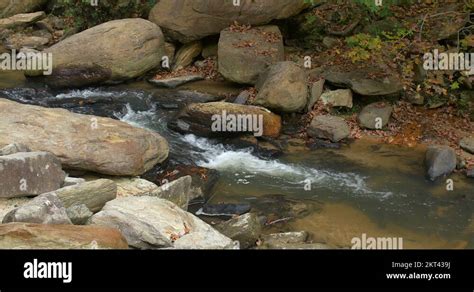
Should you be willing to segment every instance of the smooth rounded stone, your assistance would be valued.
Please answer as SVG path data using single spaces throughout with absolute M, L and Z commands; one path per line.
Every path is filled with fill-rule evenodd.
M 448 175 L 452 173 L 456 167 L 456 153 L 452 148 L 448 146 L 443 146 L 436 145 L 432 146 L 429 146 L 426 152 L 425 157 L 425 164 L 427 172 L 429 178 L 433 181 L 440 177 Z
M 127 243 L 123 236 L 117 229 L 94 226 L 60 225 L 25 223 L 10 223 L 0 225 L 0 249 L 128 249 Z
M 157 164 L 167 160 L 169 149 L 167 141 L 157 133 L 144 129 L 134 127 L 123 122 L 112 119 L 72 113 L 63 109 L 44 108 L 38 106 L 26 105 L 0 98 L 0 145 L 5 145 L 13 143 L 18 143 L 26 145 L 34 151 L 44 151 L 51 152 L 59 158 L 66 169 L 83 170 L 112 175 L 134 176 L 142 174 L 151 169 Z
M 176 180 L 166 183 L 151 192 L 150 196 L 155 196 L 159 198 L 165 199 L 174 203 L 184 210 L 188 210 L 188 205 L 191 198 L 191 193 L 192 177 L 188 175 L 187 176 L 181 177 Z
M 297 112 L 303 110 L 307 103 L 308 99 L 308 87 L 306 81 L 306 75 L 305 71 L 293 62 L 287 61 L 277 63 L 271 66 L 266 73 L 261 75 L 256 87 L 258 92 L 253 104 L 262 106 L 277 112 L 288 112 L 286 113 Z
M 77 185 L 86 182 L 86 180 L 82 178 L 80 178 L 68 177 L 70 176 L 66 177 L 63 183 L 62 187 L 65 187 Z
M 357 69 L 347 72 L 343 68 L 331 67 L 325 70 L 324 70 L 318 74 L 325 78 L 327 82 L 336 86 L 346 87 L 352 89 L 352 91 L 360 95 L 367 96 L 381 96 L 398 94 L 403 91 L 403 85 L 399 78 L 395 74 L 379 79 L 368 79 L 369 72 L 365 69 Z
M 314 138 L 327 139 L 333 142 L 338 142 L 350 136 L 350 129 L 346 121 L 342 118 L 334 116 L 324 115 L 314 117 L 312 121 L 307 130 L 309 136 Z
M 262 230 L 262 225 L 257 215 L 253 213 L 248 213 L 218 224 L 214 226 L 220 232 L 231 239 L 239 241 L 241 248 L 246 249 L 255 246 L 258 239 L 261 234 Z
M 345 107 L 352 108 L 353 106 L 353 100 L 352 91 L 348 89 L 341 89 L 339 90 L 329 91 L 322 94 L 320 98 L 324 105 L 330 105 L 334 107 Z
M 270 65 L 284 61 L 284 50 L 283 39 L 280 31 L 277 26 L 263 26 L 243 31 L 234 31 L 230 29 L 224 29 L 221 33 L 218 45 L 218 70 L 226 79 L 236 83 L 245 84 L 256 84 L 260 75 L 264 73 Z
M 317 102 L 321 96 L 324 90 L 325 79 L 321 79 L 318 81 L 313 83 L 312 87 L 311 88 L 311 95 L 307 105 L 307 111 L 310 112 L 311 112 L 314 106 Z
M 175 71 L 186 67 L 192 64 L 195 58 L 201 55 L 202 49 L 203 49 L 202 42 L 200 41 L 196 41 L 194 42 L 188 43 L 182 46 L 177 52 L 174 59 L 173 66 L 173 70 Z
M 56 190 L 60 188 L 66 176 L 62 169 L 60 161 L 53 154 L 45 152 L 22 152 L 0 157 L 0 197 L 7 198 L 36 195 Z
M 106 203 L 116 198 L 117 194 L 117 186 L 114 181 L 106 179 L 99 179 L 97 180 L 91 181 L 59 189 L 54 192 L 61 200 L 66 208 L 68 208 L 76 204 L 85 204 L 89 210 L 93 212 L 99 212 Z
M 303 0 L 241 0 L 240 5 L 235 6 L 232 1 L 212 0 L 160 0 L 150 12 L 149 19 L 161 27 L 167 36 L 182 43 L 186 43 L 204 38 L 204 37 L 217 34 L 235 22 L 256 26 L 268 23 L 275 19 L 284 19 L 297 14 L 309 5 Z
M 264 235 L 261 238 L 264 246 L 268 248 L 273 248 L 277 249 L 283 246 L 286 246 L 290 244 L 302 244 L 306 242 L 309 236 L 306 231 L 301 231 L 297 232 L 275 233 L 274 234 Z
M 13 210 L 6 214 L 2 221 L 3 224 L 7 223 L 16 222 L 34 223 L 43 224 L 71 224 L 63 204 L 59 198 L 53 193 L 47 193 L 36 197 L 23 205 Z
M 0 156 L 10 155 L 13 154 L 21 152 L 31 152 L 31 151 L 28 146 L 21 144 L 16 143 L 12 143 L 0 149 Z
M 172 89 L 185 84 L 188 83 L 203 80 L 205 78 L 200 75 L 190 75 L 188 76 L 183 76 L 165 79 L 158 80 L 156 79 L 150 79 L 149 82 L 157 86 L 157 87 L 172 88 Z
M 253 127 L 255 123 L 258 129 L 254 129 L 253 134 L 257 134 L 258 130 L 262 130 L 262 135 L 266 137 L 278 137 L 281 130 L 281 117 L 262 107 L 254 106 L 242 105 L 224 102 L 212 102 L 208 103 L 197 103 L 189 104 L 168 123 L 168 127 L 173 130 L 181 133 L 190 134 L 207 137 L 221 137 L 238 136 L 247 133 L 253 133 L 248 129 Z M 237 125 L 237 121 L 239 117 L 247 119 L 250 115 L 252 118 L 252 127 L 248 126 L 246 131 L 233 131 L 228 126 L 225 122 L 224 112 L 227 117 L 234 117 Z M 213 130 L 213 122 L 218 122 L 212 118 L 220 116 L 222 124 L 226 126 L 226 131 L 220 130 Z
M 19 14 L 13 15 L 7 18 L 0 19 L 0 30 L 5 29 L 14 28 L 31 24 L 42 19 L 46 17 L 46 16 L 45 12 L 41 11 L 42 12 L 29 13 Z M 4 1 L 5 0 L 0 0 L 0 1 Z M 0 18 L 2 18 L 1 15 Z
M 216 217 L 220 217 L 224 216 L 231 217 L 238 215 L 242 215 L 251 211 L 251 205 L 247 204 L 206 204 L 196 212 L 196 215 Z
M 129 197 L 121 198 L 108 202 L 101 212 L 94 215 L 90 220 L 91 224 L 118 228 L 126 238 L 129 245 L 136 248 L 145 249 L 171 248 L 184 249 L 194 249 L 198 248 L 211 249 L 223 249 L 234 248 L 235 245 L 231 239 L 221 234 L 199 218 L 183 210 L 175 204 L 169 201 L 155 197 L 143 196 L 139 197 Z
M 62 81 L 56 85 L 72 87 L 92 85 L 98 82 L 120 82 L 139 77 L 160 65 L 161 59 L 165 54 L 165 41 L 161 29 L 153 23 L 139 18 L 123 19 L 110 21 L 91 28 L 69 37 L 45 50 L 44 53 L 50 53 L 54 56 L 53 69 L 53 75 L 43 77 L 44 82 L 54 84 L 56 78 Z M 27 76 L 40 76 L 43 72 L 33 72 L 27 72 Z M 89 72 L 99 74 L 93 78 L 88 77 Z M 72 76 L 75 71 L 84 73 L 78 76 Z
M 389 123 L 391 115 L 392 115 L 393 107 L 389 104 L 385 102 L 377 102 L 368 105 L 362 109 L 358 116 L 358 121 L 361 127 L 374 130 L 380 130 L 384 128 Z
M 93 215 L 93 214 L 85 204 L 74 204 L 66 209 L 66 211 L 67 215 L 72 223 L 72 224 L 77 225 L 85 225 L 88 221 Z
M 464 150 L 472 154 L 474 154 L 474 136 L 469 136 L 471 137 L 466 137 L 461 140 L 460 143 L 460 147 Z
M 151 194 L 151 193 L 159 188 L 156 184 L 147 180 L 139 178 L 125 178 L 119 177 L 121 178 L 109 178 L 116 183 L 117 187 L 117 197 L 140 196 L 146 196 Z

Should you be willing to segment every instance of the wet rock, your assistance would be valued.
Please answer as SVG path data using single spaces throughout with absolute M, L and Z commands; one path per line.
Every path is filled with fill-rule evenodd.
M 277 249 L 281 248 L 290 244 L 302 244 L 306 242 L 309 236 L 306 231 L 300 231 L 298 232 L 276 233 L 262 236 L 263 245 L 268 248 L 272 249 Z
M 321 97 L 322 102 L 326 105 L 330 105 L 334 107 L 345 107 L 352 108 L 353 104 L 353 100 L 352 91 L 347 89 L 343 89 L 339 90 L 329 91 L 322 94 Z
M 192 177 L 188 175 L 187 176 L 181 177 L 176 180 L 166 183 L 161 186 L 152 192 L 149 196 L 154 196 L 170 201 L 174 203 L 184 210 L 188 210 L 188 205 L 191 198 L 191 193 Z
M 308 143 L 308 148 L 312 150 L 323 149 L 339 149 L 341 148 L 341 144 L 339 143 L 334 143 L 330 141 L 318 139 L 313 139 L 315 140 Z
M 296 200 L 283 195 L 274 194 L 257 197 L 250 202 L 253 210 L 260 216 L 264 216 L 266 219 L 265 225 L 271 225 L 281 223 L 285 223 L 296 218 L 301 218 L 307 215 L 312 211 L 316 211 L 320 208 L 320 204 L 310 204 L 304 201 Z
M 231 217 L 244 214 L 250 212 L 251 206 L 248 204 L 206 204 L 200 209 L 196 212 L 196 215 L 221 217 L 226 216 Z
M 474 154 L 474 136 L 470 136 L 472 137 L 467 137 L 463 138 L 460 142 L 460 147 L 464 150 L 472 154 Z
M 42 19 L 42 18 L 46 17 L 46 15 L 43 11 L 39 12 L 22 14 L 17 14 L 7 18 L 1 19 L 0 20 L 0 30 L 5 29 L 14 28 L 31 24 Z M 0 0 L 3 1 L 5 0 Z
M 108 202 L 101 212 L 94 215 L 91 219 L 91 224 L 117 228 L 122 232 L 130 246 L 143 249 L 169 248 L 184 249 L 220 249 L 233 248 L 234 244 L 232 240 L 221 234 L 200 219 L 191 214 L 184 211 L 173 203 L 166 200 L 154 197 L 142 196 L 144 197 L 131 197 L 121 198 Z
M 65 39 L 44 51 L 44 53 L 52 53 L 54 57 L 53 68 L 53 75 L 44 77 L 45 81 L 59 79 L 65 74 L 83 70 L 84 74 L 70 80 L 75 82 L 70 84 L 62 81 L 62 85 L 74 87 L 92 85 L 103 77 L 109 77 L 106 82 L 119 82 L 138 77 L 160 65 L 161 59 L 165 52 L 164 48 L 165 40 L 160 28 L 147 20 L 137 18 L 123 19 L 110 21 L 81 32 Z M 110 76 L 98 76 L 94 78 L 87 78 L 90 71 L 95 72 L 99 71 L 110 72 Z M 27 72 L 27 76 L 39 76 L 43 72 L 33 72 Z M 97 68 L 91 71 L 90 68 Z
M 250 133 L 257 135 L 261 134 L 268 137 L 277 137 L 281 129 L 281 120 L 280 116 L 276 115 L 264 108 L 255 106 L 240 105 L 224 102 L 213 102 L 202 104 L 190 104 L 183 109 L 174 119 L 169 122 L 168 127 L 173 130 L 178 132 L 187 134 L 191 133 L 199 136 L 210 137 L 221 137 L 238 136 L 243 134 Z M 241 122 L 242 129 L 227 127 L 228 123 L 227 117 L 233 117 L 237 126 L 237 117 L 248 117 L 252 116 L 252 126 L 243 127 L 244 124 Z M 220 130 L 217 128 L 213 129 L 213 123 L 223 126 Z M 218 123 L 213 117 L 220 117 L 222 123 Z M 254 123 L 257 127 L 254 128 Z
M 159 87 L 170 88 L 175 88 L 184 84 L 201 80 L 205 79 L 202 76 L 198 75 L 190 75 L 188 76 L 184 76 L 166 79 L 163 79 L 159 80 L 153 79 L 149 80 L 149 82 Z
M 21 104 L 0 98 L 0 145 L 6 145 L 12 143 L 18 143 L 26 145 L 34 151 L 45 151 L 50 152 L 60 158 L 64 167 L 70 169 L 83 170 L 112 175 L 121 175 L 130 176 L 139 175 L 151 169 L 157 164 L 164 161 L 168 156 L 169 149 L 167 141 L 157 133 L 148 130 L 137 128 L 113 119 L 71 113 L 63 109 L 53 109 Z
M 373 103 L 365 107 L 361 111 L 358 116 L 358 121 L 361 127 L 374 130 L 378 130 L 382 129 L 389 123 L 392 113 L 393 109 L 391 105 L 387 103 L 383 102 L 376 102 L 378 103 Z
M 85 225 L 88 221 L 93 215 L 93 214 L 85 204 L 74 204 L 66 209 L 67 216 L 68 216 L 71 222 L 75 225 Z
M 182 43 L 186 43 L 204 38 L 204 37 L 217 34 L 236 21 L 243 24 L 248 24 L 253 26 L 266 24 L 275 19 L 284 19 L 297 14 L 303 10 L 308 5 L 304 1 L 284 0 L 269 1 L 263 0 L 242 0 L 239 6 L 236 6 L 231 2 L 216 0 L 160 0 L 150 12 L 149 19 L 161 27 L 164 31 L 166 35 Z
M 27 223 L 11 223 L 0 225 L 0 249 L 127 249 L 128 246 L 123 236 L 117 229 L 94 226 L 58 225 L 39 224 Z
M 450 147 L 446 146 L 440 146 L 437 145 L 433 146 L 429 146 L 426 153 L 425 158 L 425 164 L 427 172 L 429 178 L 433 181 L 440 177 L 448 175 L 456 168 L 456 154 L 454 150 Z
M 258 239 L 262 231 L 262 226 L 259 219 L 257 215 L 253 213 L 249 213 L 218 224 L 213 226 L 224 235 L 234 240 L 239 241 L 240 247 L 246 249 L 255 246 Z
M 308 87 L 306 83 L 306 74 L 302 68 L 301 68 L 293 62 L 286 61 L 277 63 L 269 67 L 268 71 L 260 76 L 257 86 L 258 93 L 253 104 L 262 106 L 274 111 L 281 112 L 298 112 L 304 109 L 307 103 L 308 97 Z
M 67 209 L 68 208 L 76 204 L 84 204 L 93 212 L 99 212 L 107 202 L 116 198 L 117 192 L 117 185 L 112 180 L 102 179 L 91 181 L 76 185 L 62 188 L 54 192 L 62 201 Z
M 378 79 L 368 79 L 367 77 L 369 72 L 367 72 L 361 69 L 355 69 L 349 72 L 345 72 L 342 68 L 332 67 L 320 73 L 326 80 L 327 82 L 336 86 L 347 87 L 357 94 L 365 96 L 376 96 L 393 95 L 402 92 L 403 88 L 402 82 L 400 80 L 395 74 L 390 75 L 386 77 Z
M 62 170 L 60 161 L 55 156 L 50 153 L 44 152 L 22 152 L 5 156 L 0 156 L 0 197 L 8 198 L 32 195 L 39 195 L 60 188 L 66 176 Z
M 307 130 L 309 136 L 316 138 L 332 140 L 330 141 L 334 142 L 338 142 L 346 138 L 350 135 L 350 129 L 346 121 L 342 118 L 334 116 L 324 115 L 314 117 L 310 125 Z
M 54 193 L 46 193 L 35 198 L 23 205 L 9 212 L 3 219 L 2 223 L 20 222 L 44 224 L 72 224 L 61 201 Z
M 173 68 L 174 71 L 184 68 L 192 64 L 195 58 L 199 56 L 201 53 L 203 48 L 202 46 L 202 42 L 200 41 L 196 41 L 184 45 L 180 48 L 176 54 L 174 61 Z
M 44 83 L 53 88 L 75 87 L 78 88 L 83 87 L 94 84 L 99 84 L 104 83 L 112 78 L 112 72 L 110 69 L 99 66 L 95 64 L 84 64 L 79 67 L 75 66 L 68 66 L 55 68 L 51 75 L 47 76 L 39 76 L 34 79 L 38 82 Z
M 264 27 L 253 28 L 242 32 L 226 29 L 221 32 L 218 48 L 218 68 L 220 73 L 227 79 L 233 82 L 244 84 L 256 84 L 259 76 L 265 72 L 269 66 L 276 63 L 284 60 L 284 47 L 281 32 L 277 26 L 262 26 Z M 253 44 L 249 46 L 246 44 Z
M 14 143 L 12 144 L 10 144 L 0 149 L 0 156 L 10 155 L 13 154 L 21 152 L 31 152 L 31 151 L 26 145 Z
M 307 109 L 308 112 L 312 111 L 312 110 L 314 106 L 321 96 L 324 90 L 325 79 L 321 79 L 313 84 L 311 88 L 311 94 L 310 98 L 308 102 Z

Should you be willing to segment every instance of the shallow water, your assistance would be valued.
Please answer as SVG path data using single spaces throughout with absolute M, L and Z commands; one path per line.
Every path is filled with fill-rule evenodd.
M 162 103 L 179 102 L 181 95 L 175 92 L 172 98 L 168 92 L 158 91 L 143 83 L 110 87 L 56 92 L 43 98 L 60 100 L 61 102 L 76 98 L 120 99 L 127 101 L 117 109 L 113 109 L 113 116 L 133 125 L 157 131 L 169 140 L 173 159 L 219 170 L 221 176 L 210 201 L 214 203 L 223 202 L 253 202 L 267 194 L 282 194 L 292 199 L 306 203 L 309 211 L 302 215 L 268 227 L 266 232 L 297 230 L 307 230 L 315 242 L 325 242 L 336 247 L 350 247 L 352 237 L 360 237 L 363 232 L 372 237 L 404 237 L 404 248 L 472 248 L 473 233 L 474 182 L 456 174 L 451 176 L 454 181 L 454 191 L 446 191 L 446 181 L 430 182 L 425 178 L 423 166 L 424 148 L 403 148 L 396 146 L 376 144 L 367 140 L 360 140 L 337 150 L 295 151 L 278 159 L 266 160 L 258 157 L 249 150 L 235 150 L 214 141 L 189 135 L 184 136 L 167 130 L 166 123 L 175 112 L 161 108 Z M 31 87 L 18 75 L 0 73 L 0 88 Z M 25 100 L 22 91 L 3 90 L 0 94 L 16 100 Z M 74 111 L 90 113 L 88 108 L 75 108 Z

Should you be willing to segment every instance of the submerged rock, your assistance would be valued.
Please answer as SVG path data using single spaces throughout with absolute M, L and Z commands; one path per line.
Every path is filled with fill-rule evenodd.
M 284 52 L 283 39 L 280 31 L 277 26 L 265 26 L 242 31 L 235 31 L 228 29 L 222 30 L 218 46 L 218 68 L 220 73 L 227 79 L 233 82 L 244 84 L 256 84 L 260 75 L 266 71 L 269 66 L 278 62 L 284 61 Z
M 166 200 L 154 197 L 144 196 L 142 197 L 133 197 L 119 198 L 106 204 L 102 211 L 94 215 L 91 219 L 92 224 L 112 227 L 117 228 L 123 233 L 129 245 L 136 248 L 147 249 L 165 248 L 188 249 L 219 249 L 234 248 L 234 244 L 232 240 L 221 234 L 200 219 L 191 214 L 184 211 L 173 203 Z
M 128 246 L 123 236 L 117 229 L 94 226 L 58 225 L 39 224 L 27 223 L 11 223 L 0 225 L 0 249 L 127 249 Z
M 62 169 L 59 159 L 50 153 L 44 152 L 23 152 L 4 156 L 0 156 L 0 197 L 7 198 L 26 196 L 33 195 L 38 195 L 59 189 L 63 183 L 66 175 Z M 0 140 L 6 135 L 1 131 Z M 13 131 L 17 131 L 18 128 L 14 128 Z
M 451 147 L 447 146 L 436 146 L 429 146 L 425 156 L 425 164 L 427 172 L 429 178 L 433 181 L 442 176 L 448 175 L 452 173 L 456 167 L 456 153 Z
M 182 43 L 187 43 L 192 41 L 199 40 L 207 36 L 217 34 L 236 21 L 239 23 L 248 24 L 253 26 L 266 24 L 275 19 L 284 19 L 297 14 L 303 10 L 307 5 L 306 1 L 298 0 L 275 0 L 271 1 L 263 0 L 242 0 L 237 7 L 231 1 L 211 0 L 161 0 L 154 7 L 150 13 L 149 19 L 161 27 L 165 31 L 166 35 Z
M 51 152 L 59 158 L 65 168 L 90 171 L 112 175 L 139 175 L 151 169 L 157 164 L 164 161 L 168 156 L 169 149 L 167 141 L 157 133 L 147 130 L 131 126 L 123 122 L 111 119 L 72 113 L 63 109 L 53 109 L 21 104 L 0 98 L 0 145 L 5 145 L 13 143 L 20 143 L 26 145 L 34 151 L 44 151 Z
M 251 206 L 248 204 L 206 204 L 200 209 L 196 212 L 196 215 L 210 216 L 214 216 L 218 217 L 225 216 L 231 217 L 244 214 L 250 212 Z
M 218 231 L 232 239 L 239 241 L 241 248 L 249 248 L 255 246 L 258 239 L 262 231 L 262 226 L 260 221 L 257 215 L 253 213 L 249 213 L 218 224 L 214 226 Z
M 46 193 L 35 198 L 21 206 L 9 212 L 3 219 L 2 223 L 19 222 L 46 224 L 71 224 L 63 204 L 59 198 L 53 193 Z

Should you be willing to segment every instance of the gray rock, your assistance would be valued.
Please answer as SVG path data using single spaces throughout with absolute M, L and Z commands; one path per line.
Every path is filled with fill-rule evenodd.
M 191 191 L 192 177 L 188 175 L 187 176 L 181 177 L 171 182 L 165 184 L 161 186 L 157 189 L 151 192 L 150 196 L 155 196 L 159 198 L 165 199 L 174 203 L 180 207 L 184 210 L 187 210 L 190 199 Z
M 80 184 L 62 188 L 55 191 L 57 195 L 63 202 L 66 208 L 68 208 L 76 204 L 84 204 L 93 212 L 99 212 L 107 202 L 116 198 L 117 192 L 117 185 L 112 180 L 104 179 L 99 179 L 97 180 L 91 181 Z
M 66 177 L 62 186 L 63 187 L 65 187 L 77 185 L 86 182 L 86 180 L 82 178 Z
M 376 102 L 378 103 L 373 103 L 365 107 L 361 111 L 358 116 L 358 121 L 361 127 L 374 130 L 381 130 L 389 123 L 390 119 L 393 109 L 391 105 L 387 103 L 383 102 Z
M 197 81 L 204 80 L 203 76 L 197 75 L 190 75 L 188 76 L 184 76 L 158 80 L 154 79 L 149 80 L 149 82 L 159 87 L 171 88 L 175 88 L 184 84 Z
M 257 84 L 258 93 L 254 102 L 255 105 L 259 105 L 278 112 L 298 112 L 304 109 L 308 101 L 308 88 L 306 80 L 306 74 L 303 69 L 293 62 L 286 61 L 277 63 L 271 66 L 265 74 L 262 74 Z
M 263 244 L 267 246 L 269 248 L 279 248 L 286 245 L 291 244 L 302 244 L 306 242 L 308 238 L 308 233 L 305 231 L 301 231 L 297 232 L 275 233 L 274 234 L 264 235 L 262 237 Z
M 472 169 L 468 169 L 466 175 L 468 176 L 466 177 L 473 178 L 474 178 L 474 168 L 470 168 Z
M 322 41 L 323 45 L 328 49 L 330 49 L 337 45 L 338 43 L 338 39 L 336 38 L 328 37 L 324 37 Z
M 10 144 L 0 149 L 0 156 L 10 155 L 13 154 L 21 152 L 31 152 L 31 150 L 26 145 L 15 143 L 11 144 Z
M 23 33 L 18 33 L 10 36 L 6 39 L 4 43 L 5 47 L 11 50 L 16 50 L 18 51 L 23 48 L 36 49 L 43 49 L 50 41 L 50 39 L 45 37 L 24 35 Z
M 250 92 L 246 90 L 244 91 L 242 91 L 236 98 L 233 103 L 238 104 L 245 105 L 250 97 Z
M 67 215 L 72 223 L 72 224 L 77 225 L 85 225 L 88 221 L 93 215 L 93 214 L 85 204 L 74 204 L 66 209 L 66 211 Z
M 324 88 L 325 81 L 326 80 L 322 79 L 312 84 L 312 88 L 311 86 L 311 96 L 308 103 L 307 107 L 307 111 L 310 112 L 321 96 L 323 92 Z
M 244 84 L 256 84 L 259 77 L 271 65 L 284 60 L 284 52 L 283 39 L 280 31 L 277 26 L 264 26 L 242 31 L 233 31 L 227 28 L 221 32 L 218 48 L 218 68 L 220 73 L 227 79 L 234 82 Z
M 47 17 L 45 13 L 41 11 L 41 12 L 30 13 L 24 14 L 19 14 L 12 16 L 8 18 L 0 19 L 0 30 L 4 29 L 15 28 L 19 26 L 27 25 L 35 22 L 40 20 L 45 17 Z
M 176 54 L 174 59 L 173 70 L 178 70 L 186 67 L 192 64 L 195 58 L 199 56 L 201 54 L 202 50 L 202 42 L 200 41 L 196 41 L 184 45 L 180 48 Z
M 160 0 L 150 12 L 149 19 L 164 29 L 166 35 L 182 43 L 187 43 L 192 41 L 199 40 L 207 36 L 217 34 L 235 22 L 256 26 L 268 23 L 275 19 L 284 19 L 297 14 L 309 5 L 305 1 L 285 0 L 241 0 L 238 6 L 234 5 L 233 1 L 211 0 Z
M 203 47 L 202 56 L 204 58 L 216 57 L 218 53 L 218 44 L 216 43 L 211 43 L 209 44 L 208 44 Z
M 426 153 L 425 158 L 425 164 L 428 176 L 433 181 L 442 176 L 449 175 L 456 167 L 456 154 L 454 150 L 450 147 L 446 146 L 436 146 L 429 146 Z
M 325 115 L 323 116 L 316 116 L 312 121 L 310 125 L 307 130 L 308 134 L 313 138 L 328 139 L 334 142 L 338 142 L 346 138 L 350 135 L 350 129 L 346 121 L 340 117 Z
M 255 246 L 258 239 L 262 231 L 262 225 L 258 217 L 255 213 L 249 213 L 218 224 L 214 226 L 216 229 L 226 236 L 232 239 L 240 242 L 240 247 L 246 249 Z
M 321 97 L 322 102 L 326 105 L 330 104 L 331 106 L 338 107 L 345 107 L 352 108 L 353 106 L 353 100 L 352 91 L 348 89 L 341 89 L 339 90 L 329 91 L 322 94 Z
M 2 223 L 20 222 L 44 224 L 72 224 L 61 201 L 54 193 L 46 193 L 35 198 L 23 205 L 9 212 L 3 219 Z
M 117 197 L 139 196 L 150 195 L 151 193 L 159 188 L 156 184 L 144 179 L 138 178 L 117 177 L 119 178 L 109 178 L 117 184 Z
M 183 249 L 220 249 L 235 248 L 235 244 L 232 240 L 218 232 L 210 226 L 195 216 L 183 210 L 173 203 L 169 201 L 155 197 L 143 196 L 141 197 L 129 197 L 121 198 L 108 202 L 101 212 L 94 215 L 90 220 L 91 224 L 111 227 L 119 229 L 125 237 L 129 245 L 136 248 L 145 249 L 170 248 Z
M 59 189 L 63 183 L 66 175 L 62 170 L 60 161 L 53 154 L 45 152 L 23 152 L 4 156 L 0 156 L 0 197 L 8 198 L 34 195 L 38 195 Z
M 467 137 L 463 138 L 460 142 L 460 147 L 464 150 L 472 154 L 474 154 L 474 136 L 470 136 L 472 137 Z
M 335 248 L 329 245 L 321 243 L 289 243 L 291 244 L 287 244 L 275 247 L 269 247 L 265 245 L 264 245 L 258 248 L 260 249 L 272 249 L 293 250 L 320 250 L 335 249 Z
M 23 13 L 27 13 L 39 10 L 40 8 L 48 2 L 48 0 L 0 0 L 0 18 L 4 18 Z

